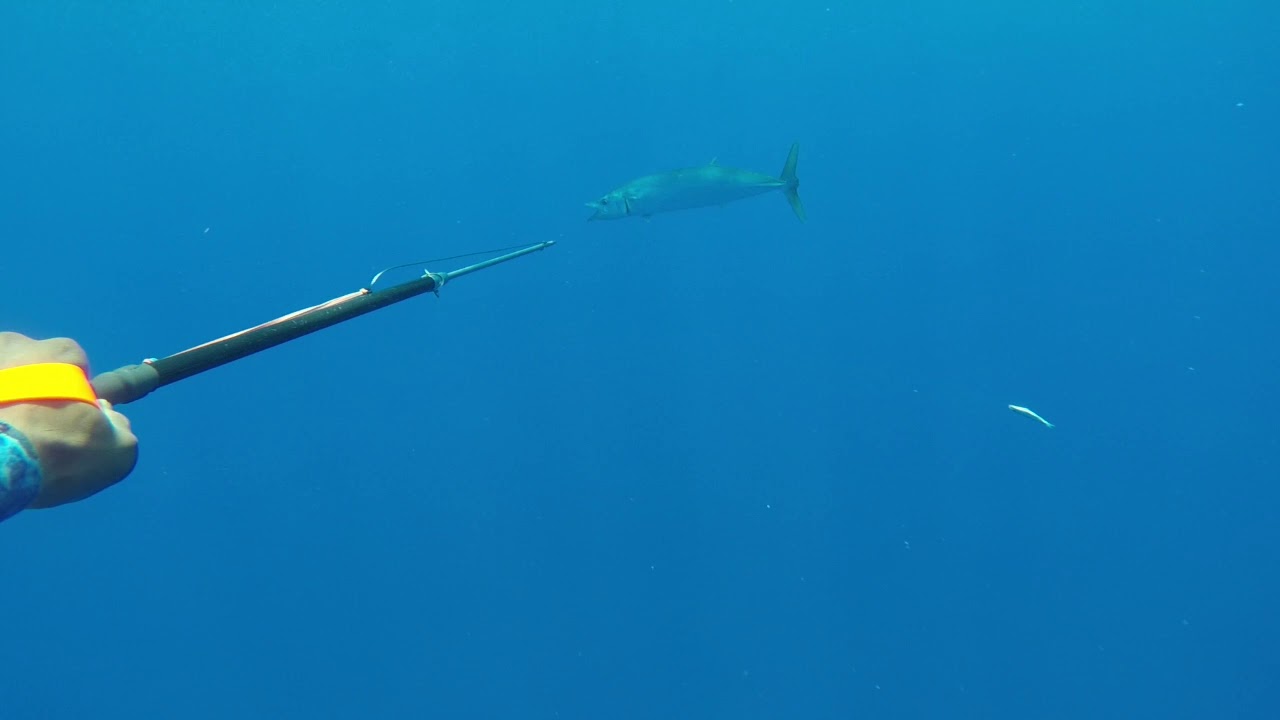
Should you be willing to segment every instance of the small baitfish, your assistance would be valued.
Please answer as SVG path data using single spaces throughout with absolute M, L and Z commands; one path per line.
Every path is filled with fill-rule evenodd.
M 618 219 L 637 216 L 647 218 L 658 213 L 721 205 L 777 190 L 781 191 L 797 217 L 803 222 L 807 217 L 797 191 L 799 184 L 796 169 L 798 158 L 798 144 L 793 144 L 781 173 L 778 177 L 747 170 L 736 169 L 718 165 L 714 160 L 705 166 L 681 169 L 642 177 L 631 181 L 588 204 L 595 212 L 588 220 Z
M 1049 428 L 1054 428 L 1053 424 L 1042 417 L 1035 412 L 1025 407 L 1010 404 L 1008 407 L 1010 410 L 1033 419 L 1039 422 Z

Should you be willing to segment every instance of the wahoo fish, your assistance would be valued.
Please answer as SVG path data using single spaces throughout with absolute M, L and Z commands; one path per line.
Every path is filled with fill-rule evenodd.
M 618 219 L 637 216 L 647 218 L 659 213 L 720 205 L 777 190 L 781 191 L 799 220 L 803 222 L 807 217 L 797 191 L 799 182 L 796 172 L 799 146 L 793 143 L 780 175 L 776 177 L 752 171 L 719 166 L 715 161 L 701 167 L 687 168 L 637 178 L 586 205 L 596 211 L 588 220 Z

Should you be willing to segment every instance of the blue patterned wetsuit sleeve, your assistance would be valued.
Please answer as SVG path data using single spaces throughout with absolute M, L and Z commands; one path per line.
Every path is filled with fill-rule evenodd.
M 6 423 L 0 421 L 0 522 L 28 507 L 38 494 L 41 482 L 41 472 L 34 449 L 26 437 Z

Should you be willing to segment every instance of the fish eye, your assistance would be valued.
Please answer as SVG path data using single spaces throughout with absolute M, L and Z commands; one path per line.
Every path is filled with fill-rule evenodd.
M 608 205 L 609 201 L 607 197 L 606 198 L 602 198 L 600 202 L 601 202 L 602 205 Z

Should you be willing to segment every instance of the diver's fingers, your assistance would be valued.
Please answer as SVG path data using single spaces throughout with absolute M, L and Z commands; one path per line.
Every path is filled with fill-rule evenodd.
M 102 409 L 103 414 L 110 424 L 113 436 L 112 442 L 114 449 L 103 457 L 99 468 L 102 481 L 106 483 L 103 487 L 118 482 L 130 474 L 138 462 L 139 450 L 139 441 L 132 431 L 129 419 L 113 409 L 110 402 L 101 399 L 97 402 Z
M 134 443 L 138 442 L 133 434 L 131 426 L 131 422 L 125 415 L 114 410 L 112 404 L 108 401 L 104 399 L 98 399 L 98 403 L 109 422 L 119 435 Z

